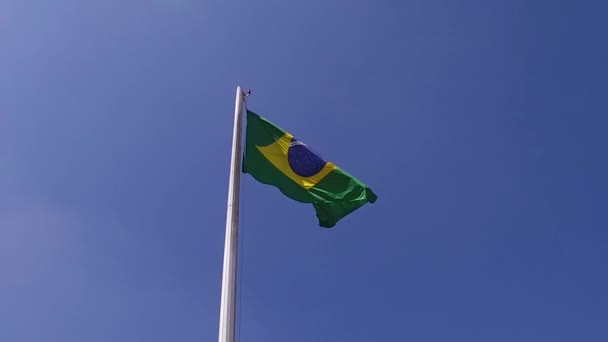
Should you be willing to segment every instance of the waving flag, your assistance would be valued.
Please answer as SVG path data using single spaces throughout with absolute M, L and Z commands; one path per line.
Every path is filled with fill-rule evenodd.
M 369 202 L 374 203 L 377 197 L 370 188 L 334 164 L 328 161 L 313 151 L 301 141 L 252 111 L 247 110 L 247 118 L 246 137 L 243 172 L 251 174 L 259 182 L 277 187 L 284 195 L 296 201 L 313 204 L 321 227 L 331 228 L 342 218 Z

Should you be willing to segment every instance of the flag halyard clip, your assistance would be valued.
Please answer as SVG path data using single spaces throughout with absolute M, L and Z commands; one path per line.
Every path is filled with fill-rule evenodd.
M 243 92 L 243 102 L 246 102 L 248 97 L 251 95 L 251 89 L 248 89 L 247 92 Z

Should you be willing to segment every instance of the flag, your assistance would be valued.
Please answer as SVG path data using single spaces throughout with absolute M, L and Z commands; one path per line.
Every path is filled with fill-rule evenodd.
M 334 164 L 326 160 L 312 150 L 304 143 L 254 112 L 247 110 L 246 138 L 243 165 L 243 172 L 249 174 L 262 183 L 277 187 L 283 194 L 294 200 L 305 203 L 312 203 L 321 227 L 331 228 L 341 219 L 369 202 L 374 203 L 377 197 L 369 187 Z

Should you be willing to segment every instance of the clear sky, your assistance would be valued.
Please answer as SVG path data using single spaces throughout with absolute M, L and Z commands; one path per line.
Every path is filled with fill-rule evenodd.
M 216 341 L 217 337 L 229 163 L 235 89 L 238 84 L 253 90 L 249 106 L 370 186 L 380 198 L 345 218 L 333 229 L 318 228 L 312 206 L 291 201 L 274 188 L 257 183 L 247 174 L 243 179 L 239 338 L 243 342 L 291 341 L 550 342 L 567 341 L 604 342 L 608 340 L 608 54 L 606 14 L 608 7 L 604 1 L 290 0 L 226 1 L 184 0 L 4 0 L 0 2 L 0 340 L 5 342 Z

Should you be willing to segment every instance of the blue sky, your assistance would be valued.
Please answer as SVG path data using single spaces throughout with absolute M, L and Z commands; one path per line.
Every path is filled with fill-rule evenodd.
M 369 185 L 379 196 L 378 202 L 356 211 L 330 230 L 318 228 L 313 207 L 288 200 L 274 188 L 256 183 L 248 174 L 243 177 L 239 341 L 416 341 L 420 342 L 605 341 L 608 337 L 608 232 L 607 85 L 606 4 L 599 1 L 363 1 L 27 0 L 0 1 L 0 341 L 59 341 L 216 341 L 217 333 L 234 94 L 237 84 L 254 90 L 248 107 L 299 137 L 317 151 Z

